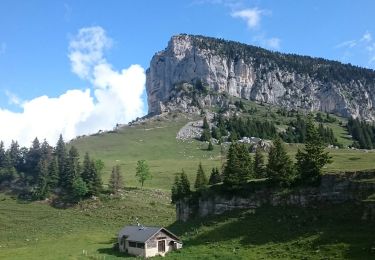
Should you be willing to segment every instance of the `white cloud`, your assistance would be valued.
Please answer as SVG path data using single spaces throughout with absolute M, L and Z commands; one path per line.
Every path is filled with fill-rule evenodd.
M 341 49 L 343 50 L 343 54 L 341 58 L 342 62 L 348 62 L 351 57 L 357 57 L 363 58 L 363 55 L 367 61 L 367 65 L 371 67 L 374 67 L 375 63 L 375 42 L 373 38 L 371 33 L 367 31 L 359 39 L 346 41 L 340 43 L 335 46 L 336 49 Z
M 271 49 L 278 50 L 280 49 L 280 45 L 281 41 L 279 38 L 275 37 L 267 38 L 264 33 L 263 34 L 259 34 L 254 37 L 253 38 L 253 42 L 258 44 L 263 47 Z
M 5 94 L 8 98 L 8 103 L 12 105 L 20 105 L 22 104 L 22 100 L 16 95 L 8 90 L 7 91 L 6 89 Z
M 84 90 L 73 89 L 55 98 L 43 96 L 27 101 L 20 101 L 17 96 L 9 92 L 7 94 L 10 101 L 19 105 L 23 112 L 19 113 L 0 108 L 0 122 L 8 122 L 0 128 L 0 135 L 7 145 L 13 140 L 18 140 L 21 145 L 29 146 L 31 142 L 36 136 L 40 139 L 46 138 L 48 142 L 54 145 L 60 133 L 68 140 L 83 134 L 95 133 L 99 130 L 111 129 L 118 123 L 126 123 L 144 114 L 144 105 L 141 97 L 144 91 L 146 78 L 144 69 L 139 65 L 132 65 L 128 68 L 117 71 L 105 60 L 104 51 L 110 47 L 112 41 L 107 37 L 103 28 L 99 27 L 82 28 L 69 44 L 69 57 L 71 61 L 72 71 L 82 78 L 88 80 L 93 86 L 93 90 L 88 89 Z
M 261 20 L 261 16 L 266 12 L 263 10 L 261 10 L 257 8 L 247 8 L 249 9 L 245 9 L 237 11 L 231 13 L 231 16 L 235 18 L 240 18 L 246 21 L 248 28 L 252 29 L 257 28 L 260 24 Z

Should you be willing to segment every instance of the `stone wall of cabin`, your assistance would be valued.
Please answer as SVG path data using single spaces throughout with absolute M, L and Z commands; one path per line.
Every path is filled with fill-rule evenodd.
M 297 189 L 286 193 L 279 190 L 265 188 L 257 190 L 246 196 L 237 196 L 239 195 L 225 196 L 216 194 L 202 195 L 198 200 L 193 203 L 187 199 L 176 202 L 176 216 L 177 220 L 186 221 L 194 216 L 203 217 L 214 214 L 221 214 L 227 211 L 238 209 L 254 209 L 266 204 L 276 206 L 285 205 L 289 205 L 305 207 L 305 206 L 316 203 L 329 203 L 334 204 L 348 202 L 362 203 L 367 197 L 375 192 L 375 181 L 370 181 L 375 179 L 375 171 L 368 171 L 364 172 L 350 172 L 330 174 L 326 174 L 322 176 L 320 187 L 303 188 Z M 375 204 L 368 204 L 367 209 L 369 218 L 375 219 Z

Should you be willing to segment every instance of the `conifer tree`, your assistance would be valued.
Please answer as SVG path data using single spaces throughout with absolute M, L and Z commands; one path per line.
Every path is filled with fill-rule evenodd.
M 211 185 L 216 184 L 221 182 L 221 176 L 217 167 L 216 168 L 212 168 L 211 174 L 209 180 L 209 184 Z
M 280 138 L 275 138 L 273 145 L 270 149 L 268 157 L 268 163 L 266 169 L 267 176 L 271 182 L 282 186 L 286 186 L 290 185 L 293 177 L 294 171 L 292 161 L 288 155 L 284 146 Z
M 0 141 L 0 168 L 4 167 L 5 165 L 6 156 L 6 152 L 5 150 L 3 141 Z
M 201 163 L 200 162 L 198 168 L 195 182 L 194 187 L 197 191 L 198 190 L 205 188 L 208 183 L 208 181 L 207 179 Z
M 186 174 L 184 170 L 182 168 L 182 171 L 180 175 L 180 188 L 179 192 L 182 198 L 190 195 L 191 191 L 190 187 L 190 183 Z
M 317 185 L 319 184 L 323 166 L 331 162 L 331 158 L 328 153 L 324 151 L 325 147 L 324 143 L 315 126 L 310 116 L 308 119 L 307 125 L 306 144 L 305 142 L 304 152 L 299 149 L 296 155 L 296 167 L 298 175 L 297 180 L 300 184 L 313 185 Z
M 60 135 L 57 144 L 56 143 L 55 154 L 57 159 L 57 163 L 59 176 L 60 186 L 66 186 L 66 178 L 65 165 L 66 167 L 67 153 L 65 143 L 61 134 Z
M 95 161 L 91 160 L 88 153 L 86 152 L 84 157 L 81 176 L 83 181 L 86 183 L 87 191 L 88 189 L 87 194 L 90 195 L 96 195 L 100 193 L 102 186 L 101 178 L 100 177 L 98 172 L 98 168 Z
M 48 171 L 49 175 L 48 184 L 52 190 L 58 186 L 59 180 L 58 168 L 57 161 L 56 157 L 52 157 L 49 163 L 48 167 Z
M 38 169 L 39 175 L 38 173 L 36 184 L 36 188 L 33 195 L 35 199 L 41 200 L 46 198 L 48 195 L 50 190 L 49 183 L 48 163 L 48 162 L 45 158 L 38 163 Z
M 81 183 L 77 180 L 78 176 L 80 179 L 80 172 L 79 155 L 78 150 L 73 146 L 72 146 L 69 151 L 64 168 L 64 172 L 63 176 L 60 176 L 62 187 L 67 188 L 65 189 L 71 190 L 73 187 L 74 182 L 77 181 L 77 185 Z M 87 190 L 87 185 L 86 188 Z
M 120 170 L 120 166 L 118 165 L 114 166 L 113 166 L 109 181 L 109 186 L 108 184 L 109 189 L 112 193 L 117 194 L 119 190 L 123 189 L 124 187 L 123 178 Z
M 28 151 L 27 155 L 26 156 L 26 163 L 25 161 L 26 167 L 26 172 L 28 173 L 28 177 L 27 179 L 30 184 L 35 184 L 38 178 L 39 173 L 39 169 L 38 165 L 41 159 L 42 153 L 41 155 L 41 150 L 40 143 L 38 139 L 39 138 L 35 138 L 32 143 L 32 145 Z
M 254 171 L 255 178 L 262 178 L 266 177 L 265 174 L 265 170 L 264 157 L 262 153 L 260 148 L 257 148 L 255 153 L 254 160 L 254 168 L 253 173 Z
M 12 140 L 9 150 L 9 154 L 12 166 L 17 170 L 19 171 L 21 170 L 22 158 L 22 154 L 20 148 L 20 147 L 17 141 L 14 141 Z M 0 153 L 1 155 L 1 151 Z M 1 158 L 0 160 L 1 162 Z

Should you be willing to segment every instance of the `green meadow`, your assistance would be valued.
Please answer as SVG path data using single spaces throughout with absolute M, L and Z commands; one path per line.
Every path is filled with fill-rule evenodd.
M 114 131 L 78 138 L 68 145 L 75 145 L 83 155 L 87 150 L 93 158 L 104 160 L 105 166 L 102 177 L 106 185 L 113 165 L 119 164 L 124 177 L 126 189 L 118 199 L 105 194 L 97 200 L 88 200 L 68 209 L 55 209 L 46 202 L 26 202 L 18 200 L 10 194 L 0 194 L 0 259 L 118 259 L 125 256 L 111 249 L 120 228 L 126 225 L 135 223 L 137 217 L 143 225 L 166 226 L 183 238 L 185 248 L 167 255 L 166 259 L 375 259 L 375 223 L 361 220 L 362 210 L 356 206 L 346 205 L 324 208 L 277 208 L 263 207 L 255 211 L 236 211 L 221 216 L 192 220 L 186 223 L 175 223 L 175 208 L 170 202 L 170 189 L 176 173 L 184 169 L 193 184 L 199 162 L 201 162 L 208 176 L 212 167 L 221 167 L 223 160 L 219 145 L 215 145 L 213 151 L 206 151 L 207 144 L 194 140 L 184 141 L 176 140 L 176 135 L 180 128 L 190 121 L 198 119 L 181 115 L 176 117 L 168 117 L 133 126 L 126 126 Z M 326 172 L 369 169 L 375 167 L 375 153 L 371 151 L 344 149 L 328 149 L 334 161 L 324 169 Z M 142 159 L 148 162 L 153 178 L 145 182 L 145 187 L 141 188 L 135 177 L 136 162 Z M 291 144 L 286 146 L 292 157 L 301 145 Z M 341 134 L 343 139 L 347 134 L 342 127 L 335 125 L 336 132 Z

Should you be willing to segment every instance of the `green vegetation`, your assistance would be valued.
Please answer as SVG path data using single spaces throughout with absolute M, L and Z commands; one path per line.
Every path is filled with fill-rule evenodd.
M 145 181 L 152 178 L 149 167 L 146 161 L 144 160 L 139 160 L 138 162 L 137 160 L 136 174 L 137 175 L 135 175 L 138 180 L 139 184 L 140 182 L 142 187 L 143 187 Z
M 353 147 L 357 148 L 366 149 L 373 149 L 375 146 L 375 126 L 372 124 L 356 119 L 350 118 L 348 121 L 347 127 L 349 132 L 352 136 L 355 141 L 353 143 Z

